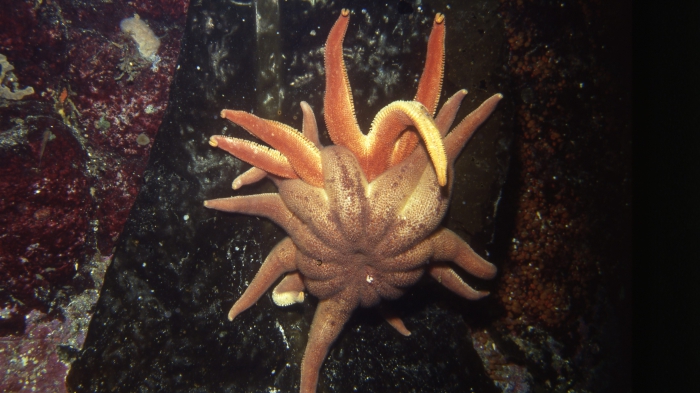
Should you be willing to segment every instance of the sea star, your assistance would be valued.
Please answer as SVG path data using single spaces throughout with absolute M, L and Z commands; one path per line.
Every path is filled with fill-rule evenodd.
M 302 102 L 303 134 L 288 126 L 240 111 L 223 110 L 220 115 L 239 125 L 275 149 L 245 140 L 217 135 L 211 137 L 210 143 L 255 166 L 234 180 L 234 189 L 270 176 L 280 192 L 209 200 L 204 203 L 207 208 L 267 217 L 285 229 L 289 235 L 272 250 L 249 286 L 228 313 L 229 321 L 253 305 L 278 278 L 285 276 L 273 291 L 273 299 L 279 306 L 303 301 L 305 290 L 319 299 L 301 366 L 300 392 L 315 392 L 320 368 L 332 344 L 355 308 L 376 306 L 382 299 L 397 299 L 426 272 L 447 288 L 468 299 L 475 300 L 486 296 L 488 292 L 477 291 L 464 282 L 455 270 L 455 265 L 482 279 L 495 277 L 496 267 L 483 259 L 453 232 L 439 226 L 448 206 L 454 175 L 453 163 L 469 138 L 494 110 L 502 96 L 496 93 L 448 133 L 466 91 L 460 90 L 448 100 L 434 118 L 441 90 L 444 62 L 445 18 L 441 13 L 436 15 L 428 44 L 427 60 L 414 101 L 394 101 L 377 114 L 367 135 L 361 133 L 355 117 L 350 86 L 343 59 L 342 44 L 349 21 L 350 10 L 343 9 L 327 40 L 325 50 L 326 90 L 324 102 L 326 126 L 334 145 L 324 147 L 320 144 L 314 115 L 308 104 Z M 403 335 L 410 334 L 399 317 L 387 316 L 387 321 Z

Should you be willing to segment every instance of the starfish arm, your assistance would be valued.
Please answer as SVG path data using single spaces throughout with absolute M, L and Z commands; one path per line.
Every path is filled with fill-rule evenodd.
M 446 101 L 435 118 L 435 123 L 442 137 L 447 134 L 455 118 L 463 99 L 467 93 L 466 89 L 461 89 Z M 415 132 L 411 130 L 405 130 L 397 142 L 392 153 L 390 163 L 390 167 L 400 164 L 405 159 L 413 152 L 419 141 L 419 135 Z
M 302 132 L 304 136 L 308 139 L 319 149 L 323 147 L 320 142 L 319 137 L 317 124 L 315 116 L 313 111 L 309 104 L 302 100 L 300 104 L 302 110 L 303 116 L 303 125 Z
M 405 207 L 413 198 L 414 191 L 418 188 L 428 165 L 428 159 L 427 152 L 422 148 L 416 150 L 410 157 L 398 165 L 391 168 L 370 183 L 367 190 L 368 202 L 371 207 L 368 223 L 367 232 L 376 235 L 371 241 L 376 244 L 381 244 L 385 238 L 390 237 L 395 234 L 391 229 L 395 227 L 398 218 Z M 410 242 L 404 243 L 406 239 L 401 236 L 396 236 L 388 247 L 393 250 L 395 246 L 403 247 L 410 246 Z M 404 257 L 394 256 L 385 261 L 392 260 L 391 265 L 402 266 L 405 262 Z M 390 252 L 386 255 L 398 255 L 383 248 L 383 251 Z M 427 260 L 428 254 L 423 260 Z
M 413 151 L 418 144 L 420 139 L 420 137 L 417 133 L 410 129 L 406 129 L 400 136 L 395 145 L 391 153 L 391 157 L 389 161 L 389 167 L 392 167 L 400 163 L 413 152 Z
M 287 237 L 277 244 L 268 256 L 244 293 L 231 308 L 228 314 L 228 319 L 231 321 L 243 311 L 247 309 L 257 302 L 260 298 L 279 277 L 287 272 L 295 270 L 294 259 L 295 261 L 296 248 L 291 239 Z
M 381 240 L 376 246 L 376 250 L 384 255 L 397 255 L 409 249 L 422 240 L 432 242 L 431 237 L 442 220 L 449 204 L 449 189 L 442 188 L 437 183 L 437 179 L 432 167 L 423 165 L 424 170 L 413 193 L 402 204 L 396 215 L 392 217 L 391 222 Z M 424 149 L 417 149 L 412 156 L 396 168 L 400 168 L 414 160 L 426 155 Z M 432 253 L 433 246 L 431 242 L 429 253 L 423 261 L 427 261 Z
M 448 99 L 443 105 L 435 118 L 435 122 L 442 136 L 445 137 L 452 125 L 462 102 L 467 93 L 467 89 L 461 89 Z
M 286 178 L 294 179 L 298 177 L 296 173 L 285 156 L 278 151 L 256 143 L 242 139 L 216 135 L 211 137 L 209 143 L 211 146 L 220 148 L 240 159 L 267 172 Z M 234 190 L 236 188 L 234 183 Z
M 304 293 L 305 287 L 300 273 L 297 271 L 287 274 L 284 278 L 274 289 L 272 293 L 272 299 L 277 306 L 285 307 L 297 303 L 302 303 L 305 297 Z
M 367 176 L 369 182 L 385 171 L 388 165 L 398 133 L 408 126 L 414 126 L 423 140 L 438 177 L 438 182 L 441 186 L 445 186 L 447 182 L 447 160 L 442 138 L 432 117 L 421 103 L 414 101 L 395 101 L 382 109 L 374 119 L 366 142 L 367 160 L 359 159 L 360 163 Z
M 323 158 L 325 186 L 327 205 L 330 209 L 329 222 L 336 224 L 328 228 L 336 227 L 348 241 L 338 244 L 356 244 L 366 237 L 367 219 L 370 210 L 366 197 L 367 181 L 358 165 L 354 156 L 346 149 L 336 146 L 325 147 Z
M 485 291 L 478 291 L 474 289 L 462 280 L 460 276 L 456 273 L 452 267 L 442 263 L 436 263 L 430 265 L 427 270 L 429 274 L 441 284 L 453 292 L 469 300 L 477 300 L 489 295 L 489 292 Z
M 391 326 L 395 329 L 401 334 L 406 337 L 411 335 L 411 333 L 406 327 L 401 318 L 396 315 L 385 307 L 380 304 L 379 311 L 382 316 L 387 322 Z
M 321 169 L 320 151 L 313 143 L 296 130 L 282 123 L 263 119 L 249 113 L 241 111 L 223 110 L 221 116 L 239 125 L 277 150 L 286 157 L 296 173 L 300 178 L 309 184 L 319 187 L 323 187 L 323 180 Z
M 429 38 L 425 65 L 414 100 L 423 104 L 432 115 L 436 114 L 435 113 L 440 96 L 444 70 L 445 42 L 445 18 L 443 14 L 436 13 L 431 33 Z M 417 145 L 419 141 L 419 137 L 413 132 L 408 131 L 403 133 L 397 142 L 391 160 L 390 166 L 394 166 L 410 155 Z
M 312 393 L 316 392 L 320 368 L 328 352 L 330 346 L 335 340 L 345 324 L 348 320 L 356 304 L 351 304 L 342 300 L 344 296 L 337 296 L 332 298 L 319 301 L 310 330 L 307 344 L 303 358 L 301 368 L 301 372 L 300 393 Z
M 464 270 L 477 277 L 483 279 L 491 279 L 496 275 L 497 269 L 494 265 L 482 258 L 465 242 L 456 234 L 448 229 L 444 228 L 440 228 L 431 238 L 433 245 L 433 251 L 432 260 L 439 261 L 452 261 Z
M 359 127 L 355 115 L 352 93 L 343 57 L 343 49 L 342 44 L 348 26 L 350 11 L 344 8 L 331 31 L 326 42 L 324 58 L 325 63 L 326 85 L 324 100 L 324 117 L 329 135 L 334 144 L 346 147 L 358 156 L 362 149 L 362 143 L 364 136 Z
M 308 253 L 314 250 L 325 258 L 330 252 L 323 242 L 319 242 L 313 243 L 313 247 L 309 247 L 308 242 L 315 239 L 314 235 L 309 231 L 309 227 L 301 222 L 287 207 L 278 193 L 269 193 L 265 194 L 258 194 L 246 196 L 241 196 L 208 200 L 203 203 L 205 207 L 221 211 L 235 213 L 264 217 L 269 219 L 279 226 L 287 233 L 291 235 L 296 245 L 302 249 L 302 251 Z
M 417 92 L 414 100 L 422 103 L 433 116 L 435 114 L 440 95 L 443 77 L 444 67 L 445 45 L 445 16 L 440 13 L 436 13 L 431 33 L 429 38 L 426 59 L 426 63 L 419 83 Z
M 268 174 L 266 171 L 257 167 L 252 167 L 247 171 L 243 173 L 234 179 L 232 186 L 233 190 L 237 190 L 246 185 L 252 184 L 261 180 L 265 178 Z M 289 168 L 291 169 L 291 165 Z
M 246 196 L 241 196 L 208 200 L 203 203 L 205 207 L 225 212 L 240 213 L 249 215 L 266 217 L 282 227 L 289 233 L 291 222 L 297 222 L 293 220 L 293 216 L 277 193 L 269 193 L 265 194 L 258 194 Z
M 489 98 L 476 109 L 468 115 L 445 137 L 444 142 L 447 156 L 452 165 L 467 142 L 476 130 L 490 115 L 495 109 L 499 101 L 503 98 L 502 94 L 498 93 Z

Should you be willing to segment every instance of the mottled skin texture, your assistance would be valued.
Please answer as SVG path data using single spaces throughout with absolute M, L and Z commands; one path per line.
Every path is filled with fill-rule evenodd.
M 300 392 L 315 392 L 320 368 L 330 348 L 355 308 L 377 306 L 381 299 L 397 299 L 426 272 L 447 288 L 468 299 L 476 300 L 488 294 L 469 287 L 457 274 L 456 267 L 483 279 L 493 278 L 497 268 L 480 257 L 454 233 L 439 225 L 448 207 L 452 186 L 454 161 L 473 132 L 493 111 L 501 97 L 500 93 L 491 97 L 448 133 L 466 91 L 461 90 L 448 100 L 434 119 L 441 88 L 444 57 L 444 15 L 436 15 L 428 47 L 428 56 L 417 94 L 413 101 L 396 101 L 379 112 L 367 136 L 360 131 L 355 118 L 350 87 L 342 57 L 342 41 L 348 25 L 349 11 L 343 10 L 326 43 L 326 73 L 325 120 L 334 146 L 320 146 L 314 115 L 310 107 L 303 102 L 304 129 L 302 134 L 288 126 L 238 111 L 224 110 L 222 116 L 241 126 L 273 147 L 234 138 L 213 135 L 209 144 L 222 148 L 255 166 L 234 180 L 234 190 L 268 176 L 277 184 L 279 193 L 207 200 L 204 206 L 218 210 L 268 217 L 290 234 L 274 248 L 243 295 L 232 307 L 228 316 L 230 320 L 254 304 L 280 277 L 285 276 L 273 291 L 273 300 L 280 306 L 302 301 L 306 291 L 319 299 L 301 367 Z M 411 334 L 399 318 L 384 311 L 386 320 L 403 335 Z

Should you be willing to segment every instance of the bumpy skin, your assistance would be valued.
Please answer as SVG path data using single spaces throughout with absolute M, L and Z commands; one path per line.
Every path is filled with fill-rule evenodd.
M 324 189 L 315 188 L 299 180 L 287 180 L 279 182 L 279 192 L 285 204 L 308 228 L 308 232 L 290 235 L 298 250 L 295 259 L 295 265 L 304 277 L 304 283 L 309 292 L 320 299 L 329 299 L 341 292 L 354 307 L 361 306 L 368 307 L 376 305 L 381 298 L 394 299 L 401 295 L 404 288 L 415 283 L 422 274 L 430 253 L 423 240 L 434 231 L 446 209 L 448 200 L 437 185 L 434 172 L 424 164 L 419 166 L 407 161 L 368 184 L 353 154 L 343 147 L 330 146 L 322 150 L 323 171 L 325 183 Z M 319 248 L 319 243 L 333 246 Z M 418 186 L 424 172 L 424 183 Z
M 332 344 L 355 308 L 376 306 L 383 299 L 397 299 L 426 272 L 447 288 L 468 299 L 475 300 L 489 294 L 472 289 L 457 274 L 455 266 L 486 280 L 496 275 L 496 267 L 480 257 L 454 233 L 439 226 L 448 206 L 452 185 L 454 161 L 473 132 L 492 113 L 502 96 L 498 94 L 490 98 L 448 133 L 466 91 L 461 90 L 448 100 L 433 119 L 441 87 L 444 53 L 444 15 L 437 14 L 429 42 L 428 57 L 415 101 L 396 101 L 380 111 L 367 135 L 362 134 L 355 119 L 350 87 L 342 57 L 342 41 L 348 25 L 349 11 L 344 10 L 330 33 L 326 46 L 326 75 L 325 118 L 329 133 L 336 145 L 321 147 L 312 109 L 303 102 L 304 124 L 303 134 L 283 124 L 258 118 L 245 112 L 225 110 L 221 114 L 271 145 L 274 149 L 241 139 L 213 136 L 209 143 L 251 163 L 255 167 L 234 180 L 234 189 L 269 176 L 277 185 L 279 193 L 207 200 L 204 206 L 219 210 L 267 217 L 285 229 L 289 235 L 271 251 L 250 285 L 228 314 L 230 320 L 254 304 L 280 277 L 285 276 L 273 291 L 273 299 L 279 306 L 304 301 L 304 290 L 319 299 L 301 367 L 301 393 L 315 392 L 320 368 Z M 410 335 L 400 318 L 384 312 L 386 320 L 403 335 Z

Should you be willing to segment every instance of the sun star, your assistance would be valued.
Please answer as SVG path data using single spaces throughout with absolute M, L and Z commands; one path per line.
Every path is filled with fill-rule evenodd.
M 302 101 L 303 133 L 275 121 L 262 119 L 243 111 L 223 110 L 221 116 L 242 127 L 272 147 L 241 139 L 217 135 L 210 138 L 211 146 L 218 147 L 251 164 L 252 168 L 233 181 L 234 190 L 269 176 L 280 192 L 209 200 L 203 205 L 216 210 L 267 217 L 285 230 L 289 236 L 275 246 L 246 290 L 229 311 L 229 321 L 253 305 L 280 277 L 285 276 L 273 290 L 273 302 L 283 306 L 303 301 L 306 291 L 319 299 L 301 366 L 300 392 L 316 392 L 320 368 L 331 346 L 356 307 L 374 307 L 383 299 L 397 299 L 426 272 L 448 289 L 470 300 L 480 299 L 489 293 L 473 289 L 462 280 L 455 269 L 462 269 L 481 279 L 492 279 L 496 273 L 496 267 L 479 256 L 458 235 L 439 225 L 448 207 L 454 176 L 454 162 L 469 138 L 494 110 L 502 96 L 497 94 L 488 99 L 448 133 L 466 91 L 462 89 L 448 99 L 435 117 L 441 90 L 444 62 L 445 17 L 437 13 L 429 40 L 426 63 L 414 100 L 393 102 L 378 112 L 367 135 L 361 133 L 355 116 L 351 90 L 343 58 L 342 42 L 349 23 L 350 10 L 343 9 L 327 40 L 325 48 L 326 89 L 324 101 L 326 126 L 334 145 L 322 146 L 319 141 L 316 120 L 309 105 Z M 387 315 L 386 320 L 403 335 L 411 334 L 397 316 Z

